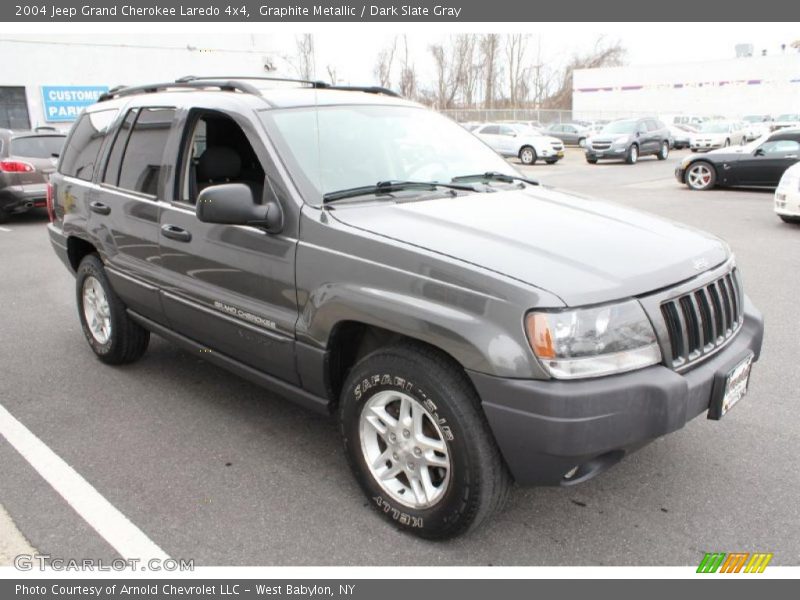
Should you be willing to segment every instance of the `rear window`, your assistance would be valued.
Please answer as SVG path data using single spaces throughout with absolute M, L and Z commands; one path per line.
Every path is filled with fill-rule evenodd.
M 28 136 L 26 137 L 19 137 L 11 139 L 9 155 L 31 158 L 50 158 L 54 155 L 60 155 L 64 144 L 65 136 Z
M 92 179 L 101 147 L 110 126 L 117 114 L 117 108 L 89 113 L 84 113 L 74 127 L 68 138 L 63 152 L 59 169 L 62 174 L 89 181 Z
M 157 195 L 157 186 L 163 162 L 163 156 L 175 112 L 172 108 L 146 108 L 140 110 L 128 139 L 120 169 L 118 187 L 152 196 Z

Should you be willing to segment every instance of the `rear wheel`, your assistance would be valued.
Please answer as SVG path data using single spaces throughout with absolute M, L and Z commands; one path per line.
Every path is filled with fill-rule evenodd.
M 503 506 L 511 486 L 511 479 L 481 410 L 479 398 L 461 368 L 445 355 L 422 344 L 407 342 L 379 350 L 362 359 L 353 369 L 345 382 L 340 403 L 340 424 L 346 454 L 354 474 L 370 501 L 384 517 L 401 529 L 425 538 L 442 539 L 454 537 L 478 525 Z
M 146 350 L 149 342 L 149 332 L 133 321 L 126 312 L 126 307 L 110 285 L 101 260 L 96 254 L 90 254 L 81 261 L 76 274 L 76 287 L 78 308 L 81 325 L 85 336 L 90 346 L 98 358 L 107 364 L 123 364 L 133 362 L 142 356 Z
M 578 141 L 578 146 L 582 148 L 585 148 L 586 144 L 586 139 L 584 138 L 580 138 Z
M 632 144 L 629 148 L 626 155 L 625 161 L 629 164 L 634 164 L 638 161 L 639 153 L 639 149 L 637 144 Z
M 659 152 L 657 155 L 658 160 L 666 160 L 669 155 L 669 144 L 667 141 L 663 141 Z
M 586 159 L 587 163 L 592 164 L 597 164 L 598 160 L 599 159 L 595 158 L 586 157 Z
M 714 187 L 716 179 L 716 174 L 713 166 L 709 163 L 701 160 L 690 165 L 685 174 L 685 182 L 690 189 L 698 191 L 702 191 L 710 189 Z
M 536 151 L 533 147 L 529 146 L 524 146 L 519 153 L 519 157 L 522 163 L 526 165 L 534 165 L 538 157 Z

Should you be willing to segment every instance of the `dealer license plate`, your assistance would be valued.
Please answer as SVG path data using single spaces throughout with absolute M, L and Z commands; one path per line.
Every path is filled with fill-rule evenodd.
M 747 391 L 753 358 L 751 354 L 728 372 L 725 382 L 724 390 L 718 412 L 719 416 L 718 418 L 723 416 L 744 397 Z

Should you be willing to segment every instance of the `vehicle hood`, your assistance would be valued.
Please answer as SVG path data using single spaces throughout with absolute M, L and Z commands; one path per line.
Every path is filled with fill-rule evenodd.
M 628 134 L 604 134 L 600 133 L 595 135 L 590 138 L 590 142 L 609 142 L 613 143 L 619 141 L 627 141 L 631 136 Z
M 542 187 L 529 187 L 524 190 L 502 191 L 428 200 L 342 205 L 332 208 L 333 217 L 348 225 L 482 267 L 555 294 L 570 306 L 603 302 L 634 296 L 676 284 L 723 262 L 729 255 L 727 244 L 711 235 L 630 209 L 597 200 L 584 198 Z
M 552 136 L 546 135 L 528 135 L 520 137 L 523 143 L 528 143 L 540 145 L 558 144 L 562 144 L 561 140 Z

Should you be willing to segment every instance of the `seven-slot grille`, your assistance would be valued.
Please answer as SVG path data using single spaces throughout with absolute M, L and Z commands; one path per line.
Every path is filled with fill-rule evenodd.
M 671 360 L 673 368 L 684 367 L 698 360 L 722 346 L 738 331 L 743 321 L 743 311 L 742 292 L 737 271 L 734 267 L 732 271 L 698 289 L 667 301 L 661 304 L 661 312 L 666 324 L 671 352 Z
M 592 142 L 592 148 L 596 150 L 609 150 L 612 144 L 610 141 L 598 141 L 596 142 Z

